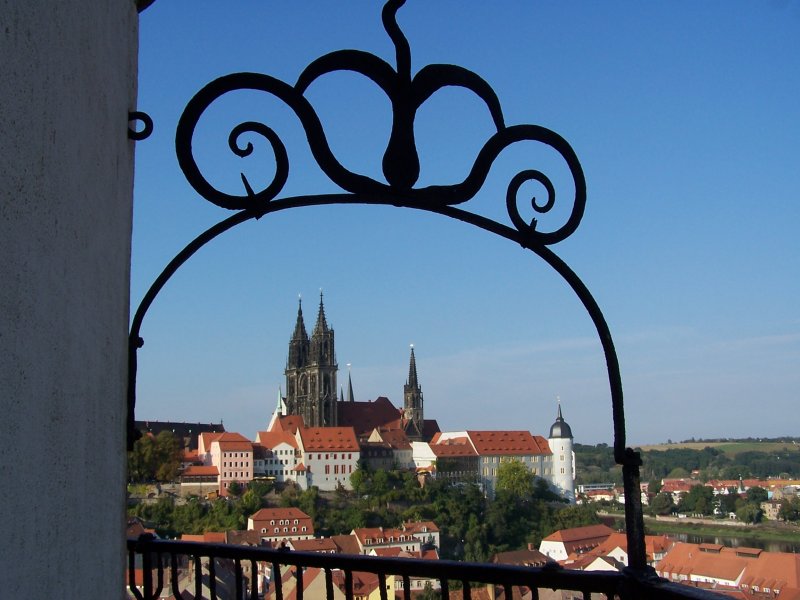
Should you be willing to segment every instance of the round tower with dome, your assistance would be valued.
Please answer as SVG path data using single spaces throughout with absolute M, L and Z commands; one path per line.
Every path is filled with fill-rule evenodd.
M 574 483 L 575 479 L 575 461 L 573 449 L 573 435 L 570 427 L 563 418 L 559 399 L 556 422 L 551 426 L 548 439 L 548 443 L 552 454 L 552 472 L 550 480 L 559 493 L 571 503 L 575 502 Z

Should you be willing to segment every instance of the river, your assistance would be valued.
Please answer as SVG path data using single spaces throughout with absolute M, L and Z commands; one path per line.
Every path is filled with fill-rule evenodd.
M 722 545 L 730 547 L 745 547 L 758 548 L 772 552 L 781 552 L 800 553 L 800 536 L 797 541 L 789 542 L 785 541 L 765 540 L 750 538 L 743 536 L 726 536 L 704 535 L 689 533 L 667 533 L 669 537 L 685 542 L 698 544 L 703 543 L 709 543 Z

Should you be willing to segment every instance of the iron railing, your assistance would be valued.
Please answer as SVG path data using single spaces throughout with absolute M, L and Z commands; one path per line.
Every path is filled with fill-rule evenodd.
M 166 597 L 183 598 L 184 588 L 195 600 L 220 598 L 215 583 L 221 570 L 226 568 L 235 580 L 231 597 L 240 600 L 257 600 L 266 597 L 282 600 L 287 594 L 280 574 L 290 567 L 297 584 L 292 586 L 296 600 L 304 600 L 304 569 L 317 568 L 324 572 L 326 600 L 334 598 L 334 571 L 342 571 L 344 586 L 340 590 L 347 600 L 354 599 L 353 573 L 377 574 L 381 600 L 394 600 L 396 591 L 387 589 L 387 577 L 399 577 L 404 586 L 397 596 L 408 600 L 412 598 L 411 577 L 434 579 L 440 583 L 442 600 L 450 598 L 451 591 L 461 588 L 460 595 L 466 600 L 472 597 L 476 589 L 489 585 L 502 590 L 506 599 L 514 597 L 513 588 L 520 587 L 530 591 L 532 600 L 540 599 L 540 590 L 563 590 L 573 592 L 572 598 L 589 600 L 600 593 L 608 599 L 630 600 L 644 598 L 659 600 L 719 600 L 719 594 L 703 589 L 669 582 L 656 576 L 652 568 L 644 571 L 627 568 L 622 571 L 579 571 L 566 569 L 554 563 L 541 567 L 530 567 L 483 563 L 470 563 L 447 560 L 429 560 L 285 551 L 268 548 L 162 540 L 144 534 L 138 539 L 128 539 L 130 595 L 138 600 L 153 600 Z M 270 579 L 268 589 L 259 591 L 255 577 L 246 577 L 244 572 L 258 573 L 260 565 L 266 565 L 274 575 Z M 179 581 L 191 567 L 195 575 L 187 587 Z M 135 564 L 141 564 L 142 580 L 135 581 Z M 204 581 L 208 590 L 207 596 L 203 593 Z

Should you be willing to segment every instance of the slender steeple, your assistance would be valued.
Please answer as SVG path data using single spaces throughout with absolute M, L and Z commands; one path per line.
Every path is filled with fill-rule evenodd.
M 407 381 L 407 385 L 415 388 L 419 387 L 418 385 L 418 381 L 415 356 L 413 345 L 411 345 L 411 351 L 409 369 L 409 375 Z
M 323 294 L 321 289 L 320 292 L 320 299 L 317 320 L 311 337 L 327 333 L 328 327 L 326 320 L 324 309 L 323 298 Z
M 305 327 L 302 310 L 302 298 L 298 298 L 298 309 L 296 323 L 292 338 L 293 340 L 308 339 L 308 335 Z
M 287 362 L 287 371 L 304 367 L 307 361 L 309 341 L 308 335 L 305 327 L 302 310 L 302 299 L 299 297 L 297 315 L 295 327 L 290 341 Z M 287 389 L 290 397 L 294 395 L 290 385 Z
M 410 358 L 408 379 L 404 388 L 404 404 L 403 415 L 405 422 L 404 430 L 409 439 L 413 441 L 423 440 L 424 419 L 423 406 L 423 395 L 419 384 L 418 379 L 414 349 L 412 343 Z
M 347 401 L 354 402 L 354 396 L 352 382 L 350 369 L 351 365 L 348 362 L 348 384 Z

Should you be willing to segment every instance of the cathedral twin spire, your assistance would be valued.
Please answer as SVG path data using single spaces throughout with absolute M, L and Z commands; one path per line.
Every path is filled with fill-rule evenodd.
M 310 427 L 336 426 L 338 421 L 338 402 L 346 400 L 343 392 L 339 401 L 336 396 L 336 376 L 338 369 L 335 356 L 334 331 L 327 323 L 322 292 L 320 292 L 320 301 L 316 323 L 309 339 L 304 321 L 301 298 L 298 303 L 297 319 L 290 344 L 285 374 L 287 395 L 285 405 L 287 413 L 302 416 L 306 425 Z M 409 438 L 416 441 L 422 438 L 424 425 L 422 392 L 418 380 L 414 349 L 412 344 L 408 379 L 404 388 L 404 406 L 402 412 L 404 428 Z M 348 369 L 347 401 L 354 402 L 352 380 Z
M 328 326 L 325 316 L 322 291 L 320 294 L 320 302 L 317 320 L 310 339 L 306 330 L 302 310 L 302 300 L 299 300 L 296 324 L 289 346 L 289 354 L 285 373 L 286 377 L 287 394 L 286 403 L 289 414 L 297 414 L 303 416 L 305 424 L 310 427 L 329 426 L 337 426 L 336 373 L 338 369 L 335 356 L 334 330 Z

